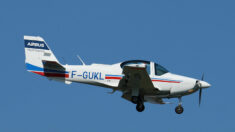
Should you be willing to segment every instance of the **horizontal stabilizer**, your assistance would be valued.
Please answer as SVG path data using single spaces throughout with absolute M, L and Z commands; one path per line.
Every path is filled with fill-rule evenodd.
M 47 69 L 61 71 L 65 71 L 65 69 L 62 65 L 55 61 L 48 61 L 42 60 L 44 69 Z

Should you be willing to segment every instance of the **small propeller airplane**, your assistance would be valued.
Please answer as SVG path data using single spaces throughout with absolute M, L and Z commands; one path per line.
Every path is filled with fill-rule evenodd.
M 123 62 L 110 65 L 104 64 L 96 64 L 86 65 L 78 55 L 78 57 L 81 61 L 83 65 L 62 65 L 56 58 L 51 50 L 42 37 L 36 36 L 24 36 L 25 52 L 26 59 L 25 60 L 27 71 L 44 76 L 51 80 L 61 81 L 67 84 L 71 84 L 73 82 L 83 83 L 93 85 L 110 88 L 114 91 L 110 93 L 113 93 L 116 91 L 120 91 L 123 93 L 122 98 L 123 98 L 135 104 L 136 104 L 136 109 L 139 113 L 145 110 L 144 102 L 149 102 L 155 104 L 168 104 L 162 100 L 168 98 L 178 98 L 179 100 L 178 106 L 175 108 L 175 112 L 179 114 L 183 113 L 182 100 L 181 101 L 182 96 L 188 95 L 193 93 L 199 90 L 199 106 L 201 102 L 202 89 L 208 88 L 212 85 L 204 81 L 204 74 L 201 80 L 196 79 L 183 76 L 171 73 L 165 68 L 159 64 L 150 61 L 140 60 L 131 60 Z

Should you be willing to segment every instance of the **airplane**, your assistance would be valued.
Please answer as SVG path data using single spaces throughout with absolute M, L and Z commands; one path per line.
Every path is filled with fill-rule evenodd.
M 95 63 L 87 66 L 79 56 L 78 57 L 82 63 L 82 65 L 62 65 L 57 59 L 47 44 L 42 37 L 38 36 L 24 36 L 25 56 L 26 69 L 30 72 L 43 76 L 47 77 L 48 79 L 63 82 L 67 84 L 71 84 L 73 82 L 82 83 L 109 88 L 113 90 L 111 94 L 117 91 L 122 92 L 122 98 L 126 99 L 136 105 L 136 110 L 141 113 L 145 108 L 144 103 L 147 102 L 155 104 L 168 104 L 168 102 L 164 102 L 163 99 L 178 98 L 179 102 L 174 111 L 178 114 L 182 114 L 184 110 L 182 103 L 182 97 L 194 93 L 199 90 L 199 107 L 201 103 L 201 99 L 202 89 L 208 88 L 211 86 L 208 82 L 204 81 L 204 73 L 201 80 L 175 74 L 170 72 L 165 68 L 159 64 L 151 61 L 141 60 L 130 60 L 123 62 L 109 65 L 107 64 L 97 64 Z

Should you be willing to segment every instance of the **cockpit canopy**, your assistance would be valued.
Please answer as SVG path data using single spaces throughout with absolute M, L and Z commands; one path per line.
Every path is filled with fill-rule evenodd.
M 149 75 L 150 74 L 152 73 L 158 76 L 160 76 L 164 74 L 169 72 L 168 70 L 159 64 L 153 62 L 142 60 L 129 60 L 131 61 L 126 61 L 120 64 L 121 68 L 122 68 L 127 65 L 144 65 L 142 64 L 146 65 L 146 69 Z M 154 71 L 151 71 L 151 69 L 154 69 Z M 152 67 L 154 68 L 151 68 Z

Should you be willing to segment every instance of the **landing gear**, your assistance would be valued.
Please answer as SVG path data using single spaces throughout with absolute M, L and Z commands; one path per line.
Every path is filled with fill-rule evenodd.
M 144 102 L 143 98 L 139 97 L 141 96 L 132 96 L 131 100 L 132 102 L 132 103 L 136 104 L 136 110 L 139 112 L 145 111 L 143 110 L 145 109 Z
M 132 96 L 131 101 L 133 102 L 131 103 L 137 104 L 139 99 L 139 97 L 137 96 Z
M 179 103 L 177 107 L 175 108 L 175 112 L 178 114 L 182 114 L 184 110 L 182 106 L 182 102 L 181 97 L 177 98 L 179 99 Z
M 136 108 L 137 111 L 140 112 L 144 111 L 145 107 L 143 103 L 144 102 L 139 102 L 141 103 L 137 103 Z
M 175 112 L 178 114 L 182 114 L 184 110 L 182 106 L 180 105 L 175 108 Z

